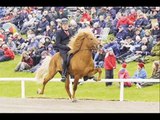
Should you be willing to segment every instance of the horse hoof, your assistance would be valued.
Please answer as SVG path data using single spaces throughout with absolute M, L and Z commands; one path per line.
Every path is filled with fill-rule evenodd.
M 93 79 L 94 81 L 98 81 L 98 80 L 95 76 Z
M 37 92 L 37 94 L 42 94 L 41 91 L 41 89 L 38 89 Z
M 76 99 L 72 99 L 72 102 L 77 102 L 77 100 Z

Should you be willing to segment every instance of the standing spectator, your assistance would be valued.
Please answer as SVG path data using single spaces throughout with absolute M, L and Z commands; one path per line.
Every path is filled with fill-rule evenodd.
M 122 67 L 119 71 L 118 74 L 118 78 L 121 79 L 129 79 L 130 78 L 129 73 L 126 68 L 128 66 L 126 65 L 128 64 L 124 63 L 123 62 Z M 131 87 L 131 82 L 124 82 L 124 86 L 127 87 Z
M 115 56 L 112 48 L 109 48 L 106 54 L 104 61 L 105 74 L 105 78 L 108 79 L 113 79 L 114 78 L 114 74 L 113 71 L 116 67 L 116 57 Z M 111 86 L 112 84 L 112 82 L 106 82 L 106 86 Z

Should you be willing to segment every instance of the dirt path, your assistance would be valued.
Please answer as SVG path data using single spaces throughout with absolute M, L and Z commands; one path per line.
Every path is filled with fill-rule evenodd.
M 43 99 L 33 98 L 35 99 L 29 98 L 24 99 L 18 98 L 0 98 L 0 113 L 160 113 L 159 102 L 129 102 L 123 101 L 125 102 L 115 101 L 105 101 L 85 100 L 79 100 L 75 103 L 72 102 L 66 99 Z

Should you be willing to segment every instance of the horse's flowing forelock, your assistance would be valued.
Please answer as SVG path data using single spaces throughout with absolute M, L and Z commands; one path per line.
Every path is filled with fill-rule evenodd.
M 93 35 L 92 31 L 91 30 L 91 29 L 86 28 L 84 29 L 79 29 L 77 34 L 74 34 L 76 35 L 72 37 L 68 45 L 71 49 L 70 53 L 74 53 L 79 50 L 82 44 L 83 40 L 84 39 L 89 35 Z

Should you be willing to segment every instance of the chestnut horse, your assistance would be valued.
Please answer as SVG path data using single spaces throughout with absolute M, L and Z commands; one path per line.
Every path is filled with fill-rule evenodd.
M 98 76 L 97 81 L 100 80 L 101 80 L 101 72 L 102 74 L 101 68 L 95 68 L 94 66 L 94 62 L 92 56 L 92 54 L 93 50 L 97 50 L 98 48 L 99 42 L 90 29 L 80 29 L 77 34 L 73 37 L 71 39 L 68 45 L 71 49 L 69 52 L 69 53 L 74 55 L 73 56 L 71 59 L 69 64 L 67 78 L 65 82 L 65 88 L 67 92 L 69 97 L 72 101 L 76 101 L 75 97 L 75 93 L 77 89 L 78 80 L 85 76 L 89 76 L 90 77 L 97 73 L 97 72 L 99 73 Z M 46 66 L 47 62 L 44 62 L 45 65 L 42 64 L 42 67 L 45 67 L 45 69 L 39 68 L 36 73 L 36 79 L 42 79 L 43 83 L 43 85 L 42 89 L 38 91 L 39 94 L 43 94 L 44 92 L 45 86 L 49 80 L 50 80 L 54 77 L 57 72 L 62 72 L 62 62 L 63 62 L 59 52 L 57 52 L 51 59 L 47 59 L 49 60 L 48 66 L 47 64 Z M 74 77 L 73 92 L 72 96 L 69 90 L 69 75 L 73 75 Z M 43 72 L 45 71 L 46 73 Z

